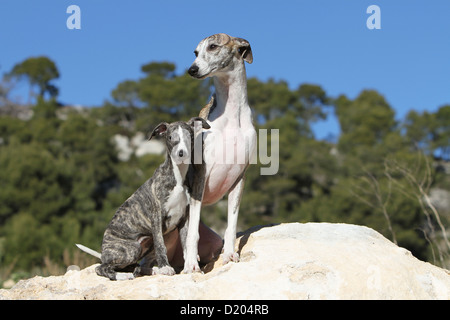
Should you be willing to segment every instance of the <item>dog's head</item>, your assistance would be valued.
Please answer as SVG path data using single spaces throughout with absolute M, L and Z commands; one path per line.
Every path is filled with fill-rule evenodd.
M 232 69 L 236 63 L 245 61 L 251 64 L 253 60 L 252 50 L 248 41 L 244 39 L 233 37 L 223 33 L 219 33 L 208 37 L 202 40 L 198 45 L 194 52 L 196 56 L 196 59 L 187 72 L 193 77 L 199 79 L 203 79 L 210 76 L 213 76 L 219 72 L 224 72 Z
M 193 117 L 188 122 L 180 121 L 169 124 L 165 122 L 160 123 L 151 133 L 149 140 L 153 138 L 154 136 L 165 137 L 165 141 L 168 154 L 177 165 L 183 163 L 187 164 L 191 163 L 191 157 L 194 146 L 194 127 L 196 122 L 201 123 L 201 127 L 208 130 L 210 127 L 208 123 L 202 118 L 198 117 Z

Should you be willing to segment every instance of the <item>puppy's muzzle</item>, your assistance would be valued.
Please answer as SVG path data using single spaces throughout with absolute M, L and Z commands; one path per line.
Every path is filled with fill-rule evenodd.
M 176 164 L 186 163 L 190 157 L 190 153 L 186 150 L 184 149 L 180 149 L 172 152 L 172 158 Z

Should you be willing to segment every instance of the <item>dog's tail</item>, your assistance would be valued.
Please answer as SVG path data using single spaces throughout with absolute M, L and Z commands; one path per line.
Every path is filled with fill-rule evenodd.
M 81 250 L 99 259 L 101 259 L 101 253 L 98 252 L 87 247 L 80 244 L 76 244 L 77 247 Z

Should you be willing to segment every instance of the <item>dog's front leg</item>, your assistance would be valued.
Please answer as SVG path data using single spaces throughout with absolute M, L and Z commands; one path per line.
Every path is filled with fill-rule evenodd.
M 224 264 L 231 261 L 238 262 L 239 260 L 239 254 L 235 250 L 236 232 L 239 209 L 244 187 L 245 179 L 243 175 L 241 179 L 240 179 L 229 193 L 228 198 L 228 221 L 227 228 L 225 232 L 224 241 L 224 246 L 222 258 Z
M 199 231 L 200 215 L 204 190 L 205 184 L 205 179 L 206 165 L 197 165 L 196 168 L 197 172 L 193 186 L 190 200 L 187 232 L 183 229 L 184 234 L 180 235 L 183 242 L 183 236 L 186 240 L 185 244 L 183 247 L 184 260 L 185 260 L 183 273 L 201 272 L 198 262 L 198 251 Z
M 201 201 L 191 198 L 188 222 L 187 225 L 187 233 L 184 229 L 185 234 L 180 235 L 182 240 L 185 236 L 185 245 L 183 246 L 184 260 L 185 260 L 183 273 L 201 272 L 198 262 L 198 252 L 199 230 L 200 217 L 201 205 Z
M 164 241 L 162 230 L 162 226 L 158 218 L 153 221 L 160 223 L 156 223 L 152 228 L 152 232 L 156 259 L 158 266 L 152 268 L 152 274 L 154 275 L 158 274 L 167 275 L 174 275 L 175 271 L 170 265 L 168 261 L 167 254 L 167 250 Z

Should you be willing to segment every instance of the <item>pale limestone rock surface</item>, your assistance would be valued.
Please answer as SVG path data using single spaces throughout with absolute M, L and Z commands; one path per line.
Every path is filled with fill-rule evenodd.
M 372 229 L 360 226 L 345 224 L 313 223 L 290 223 L 280 225 L 251 228 L 239 236 L 235 244 L 241 256 L 241 262 L 223 265 L 220 259 L 204 268 L 205 274 L 182 274 L 171 276 L 152 276 L 142 277 L 132 280 L 112 281 L 96 275 L 94 265 L 80 271 L 70 270 L 64 276 L 36 277 L 21 281 L 9 290 L 0 290 L 0 299 L 265 299 L 450 299 L 450 272 L 419 260 L 412 256 L 410 252 L 397 246 Z

